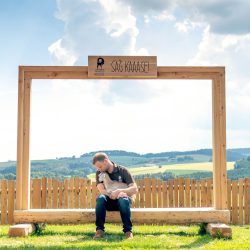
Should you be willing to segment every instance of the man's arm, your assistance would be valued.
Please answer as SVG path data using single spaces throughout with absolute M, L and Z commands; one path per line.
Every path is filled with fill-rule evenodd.
M 97 187 L 100 193 L 106 195 L 110 196 L 109 195 L 111 194 L 107 192 L 103 183 L 99 183 L 98 185 L 97 183 Z
M 128 186 L 128 188 L 120 189 L 116 189 L 116 190 L 111 192 L 110 197 L 110 198 L 115 199 L 118 197 L 119 193 L 124 192 L 122 193 L 126 193 L 129 197 L 130 196 L 137 193 L 138 192 L 138 188 L 136 182 L 132 182 L 134 183 L 130 183 Z
M 130 183 L 128 186 L 128 188 L 120 189 L 119 188 L 120 192 L 124 192 L 128 195 L 130 196 L 137 193 L 138 192 L 138 188 L 136 183 L 134 182 L 135 183 Z

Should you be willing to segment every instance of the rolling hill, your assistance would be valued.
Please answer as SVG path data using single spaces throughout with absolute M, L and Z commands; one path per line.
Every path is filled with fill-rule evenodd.
M 119 164 L 130 168 L 133 173 L 139 173 L 144 174 L 148 172 L 152 173 L 169 171 L 178 175 L 183 174 L 190 174 L 201 171 L 208 171 L 208 168 L 211 169 L 212 153 L 212 149 L 198 149 L 200 150 L 186 151 L 177 151 L 154 153 L 141 154 L 120 150 L 102 150 L 109 155 L 110 159 Z M 61 179 L 68 177 L 75 176 L 85 177 L 90 176 L 95 172 L 95 168 L 91 162 L 93 156 L 97 151 L 85 153 L 78 157 L 73 156 L 71 157 L 62 157 L 54 159 L 36 160 L 31 160 L 31 177 L 36 178 L 44 176 Z M 233 167 L 233 162 L 250 156 L 250 148 L 241 148 L 237 149 L 227 149 L 227 160 L 229 164 L 231 171 Z M 16 163 L 15 161 L 9 161 L 0 163 L 0 179 L 15 179 Z

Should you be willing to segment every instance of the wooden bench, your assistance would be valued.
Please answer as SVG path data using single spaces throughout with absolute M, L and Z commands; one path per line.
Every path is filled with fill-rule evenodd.
M 132 223 L 147 224 L 157 223 L 160 224 L 184 224 L 207 223 L 230 223 L 230 214 L 229 210 L 216 210 L 215 208 L 207 207 L 200 207 L 198 208 L 131 208 L 132 218 Z M 95 209 L 31 209 L 27 210 L 14 210 L 14 223 L 42 223 L 44 222 L 50 224 L 68 224 L 91 223 L 95 223 Z M 121 221 L 120 215 L 119 211 L 107 211 L 106 216 L 106 222 L 116 223 L 120 223 Z
M 211 207 L 196 207 L 194 208 L 131 208 L 131 215 L 133 224 L 188 224 L 207 223 L 206 230 L 210 235 L 215 236 L 220 235 L 224 237 L 231 237 L 232 233 L 231 228 L 224 224 L 230 222 L 230 210 L 217 210 Z M 9 232 L 9 236 L 26 236 L 35 230 L 34 224 L 40 223 L 57 224 L 72 224 L 91 223 L 95 223 L 95 209 L 31 209 L 27 210 L 14 210 L 14 222 L 19 224 L 10 227 Z M 106 216 L 106 222 L 111 223 L 121 223 L 120 211 L 107 211 Z

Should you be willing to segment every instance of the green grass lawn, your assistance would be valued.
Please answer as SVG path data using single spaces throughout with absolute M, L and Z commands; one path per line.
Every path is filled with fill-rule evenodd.
M 31 235 L 25 238 L 19 237 L 13 238 L 9 238 L 7 234 L 9 226 L 0 226 L 0 249 L 74 249 L 89 249 L 93 250 L 112 249 L 250 249 L 250 226 L 232 226 L 233 235 L 232 239 L 215 239 L 208 235 L 198 235 L 199 226 L 163 226 L 153 225 L 149 226 L 143 225 L 134 225 L 133 229 L 134 239 L 128 240 L 124 240 L 121 225 L 105 224 L 106 234 L 105 238 L 100 240 L 94 240 L 92 239 L 95 229 L 95 224 L 86 224 L 84 225 L 47 225 L 44 231 L 42 231 L 40 235 Z

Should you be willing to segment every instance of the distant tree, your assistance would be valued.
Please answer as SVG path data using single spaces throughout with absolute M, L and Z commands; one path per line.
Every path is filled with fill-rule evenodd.
M 13 180 L 17 179 L 16 178 L 16 175 L 12 173 L 9 173 L 4 175 L 4 179 Z

